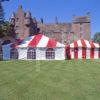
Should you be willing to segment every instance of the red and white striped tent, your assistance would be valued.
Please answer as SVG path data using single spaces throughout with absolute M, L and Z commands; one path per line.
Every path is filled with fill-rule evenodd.
M 27 55 L 28 57 L 28 49 L 34 49 L 36 53 L 35 55 L 34 52 L 30 54 L 29 55 L 33 54 L 33 56 L 36 55 L 35 59 L 38 60 L 45 60 L 51 58 L 50 59 L 60 60 L 64 60 L 65 58 L 65 45 L 58 42 L 53 39 L 51 39 L 47 37 L 42 34 L 40 34 L 26 38 L 20 45 L 18 45 L 17 49 L 18 47 L 18 51 L 19 55 L 18 59 L 28 59 Z M 47 49 L 49 49 L 49 52 L 51 52 L 51 53 L 47 53 Z M 48 57 L 46 56 L 53 56 L 52 58 Z M 32 60 L 32 57 L 31 58 Z
M 81 39 L 77 41 L 75 41 L 75 42 L 71 44 L 66 47 L 66 55 L 68 59 L 100 59 L 100 45 L 92 42 L 86 41 L 88 40 Z

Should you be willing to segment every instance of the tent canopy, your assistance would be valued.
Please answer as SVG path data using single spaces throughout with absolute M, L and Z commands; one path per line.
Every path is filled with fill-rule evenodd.
M 23 47 L 21 48 L 25 47 L 43 47 L 52 48 L 61 47 L 65 47 L 65 45 L 58 42 L 53 39 L 47 37 L 42 34 L 37 34 L 39 35 L 31 36 L 29 37 L 24 40 L 21 44 L 16 47 L 20 47 L 18 48 Z
M 80 47 L 91 48 L 100 48 L 100 45 L 99 44 L 88 41 L 88 40 L 81 39 L 79 40 L 74 42 L 70 44 L 70 48 L 76 48 Z

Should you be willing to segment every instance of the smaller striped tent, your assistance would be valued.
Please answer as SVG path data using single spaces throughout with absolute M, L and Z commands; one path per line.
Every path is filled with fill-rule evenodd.
M 21 44 L 17 46 L 18 50 L 18 55 L 19 53 L 18 59 L 24 59 L 22 60 L 32 59 L 41 60 L 45 60 L 49 59 L 50 60 L 52 59 L 55 60 L 53 59 L 58 60 L 64 60 L 65 58 L 65 45 L 62 44 L 58 42 L 53 39 L 47 37 L 42 34 L 37 34 L 39 35 L 32 36 L 25 39 Z
M 96 43 L 91 42 L 83 39 L 79 39 L 81 40 L 76 41 L 73 43 L 72 43 L 66 47 L 66 55 L 67 59 L 100 59 L 100 45 Z

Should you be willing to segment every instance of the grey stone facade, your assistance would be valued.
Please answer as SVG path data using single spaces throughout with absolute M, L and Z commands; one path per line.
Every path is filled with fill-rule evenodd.
M 91 29 L 90 28 L 91 24 L 90 19 L 90 15 L 87 14 L 86 16 L 73 16 L 72 22 L 70 23 L 63 23 L 57 22 L 57 19 L 55 23 L 48 23 L 50 24 L 43 23 L 43 18 L 40 22 L 38 21 L 34 18 L 32 18 L 31 14 L 28 10 L 28 12 L 24 12 L 22 6 L 19 6 L 17 11 L 12 13 L 12 15 L 10 19 L 10 33 L 13 38 L 12 37 L 12 41 L 14 39 L 24 39 L 29 36 L 32 35 L 38 34 L 38 29 L 40 29 L 40 33 L 41 33 L 51 38 L 53 38 L 60 42 L 64 44 L 67 44 L 72 43 L 72 42 L 81 38 L 83 38 L 87 40 L 88 40 L 92 39 L 90 37 L 91 30 L 90 32 Z
M 22 6 L 19 6 L 17 11 L 15 14 L 14 11 L 10 19 L 10 24 L 11 26 L 14 30 L 15 34 L 15 38 L 22 39 L 23 39 L 31 35 L 33 35 L 37 33 L 37 23 L 35 18 L 32 18 L 31 14 L 28 10 L 28 12 L 24 12 L 22 8 Z

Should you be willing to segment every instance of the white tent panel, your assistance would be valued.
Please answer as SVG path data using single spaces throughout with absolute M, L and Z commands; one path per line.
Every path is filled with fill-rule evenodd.
M 56 47 L 65 47 L 65 45 L 58 42 L 57 43 Z
M 99 44 L 95 43 L 94 44 L 96 48 L 99 48 L 100 47 Z
M 43 39 L 40 40 L 36 47 L 46 47 L 47 45 L 48 40 L 49 42 L 49 38 L 43 35 L 42 39 L 43 37 Z
M 79 40 L 77 41 L 78 47 L 82 47 L 82 45 L 81 40 Z
M 90 59 L 90 48 L 86 48 L 86 59 Z
M 70 48 L 74 48 L 74 43 L 71 43 L 70 46 Z
M 89 42 L 90 41 L 84 40 L 86 44 L 86 48 L 87 47 L 91 48 L 91 46 Z
M 18 59 L 25 60 L 27 60 L 27 48 L 18 48 L 18 51 L 19 55 Z
M 98 48 L 95 48 L 94 51 L 94 58 L 97 59 L 100 57 L 97 55 L 99 55 L 99 51 Z
M 80 46 L 78 49 L 78 58 L 81 59 L 82 59 L 82 48 Z
M 46 55 L 45 57 L 46 52 L 46 48 L 37 48 L 36 51 L 36 59 L 39 60 L 46 60 Z
M 74 59 L 74 48 L 70 48 L 71 58 Z
M 59 48 L 55 48 L 55 60 L 64 60 L 65 58 L 65 48 L 61 48 L 57 47 Z

